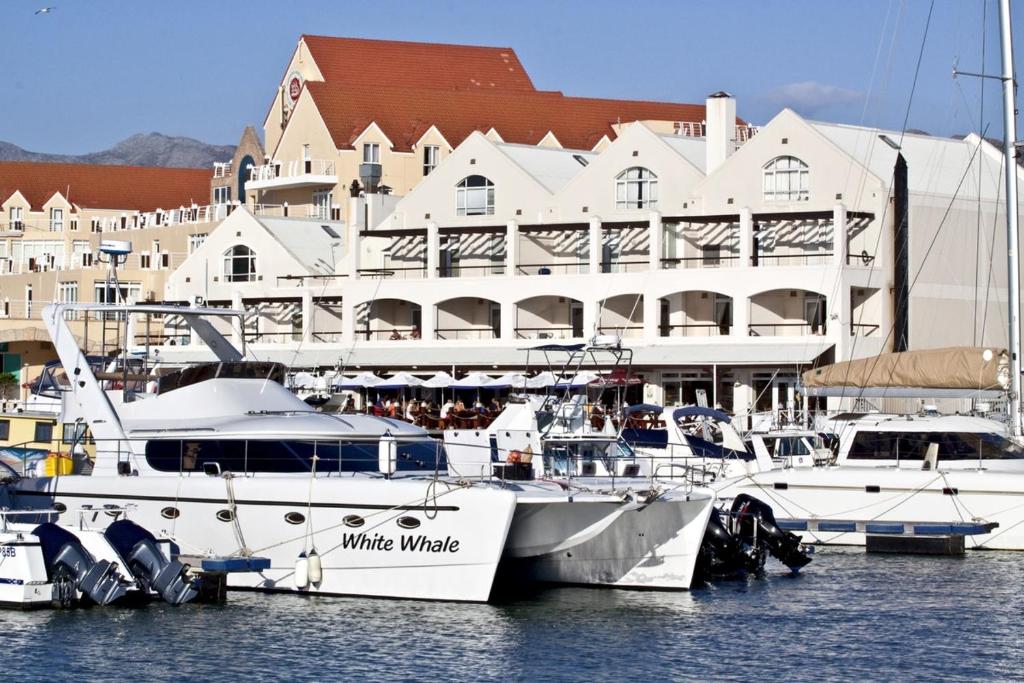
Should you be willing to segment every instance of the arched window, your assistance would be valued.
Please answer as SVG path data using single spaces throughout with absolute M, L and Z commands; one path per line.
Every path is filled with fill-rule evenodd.
M 471 175 L 460 181 L 457 185 L 457 216 L 494 215 L 494 185 L 488 178 L 478 175 Z
M 250 248 L 244 245 L 236 245 L 224 252 L 223 273 L 225 282 L 251 282 L 256 280 L 256 255 Z
M 809 198 L 809 172 L 807 164 L 797 158 L 790 156 L 781 156 L 773 159 L 763 167 L 763 182 L 764 200 L 769 201 L 790 201 L 805 200 Z
M 658 189 L 657 176 L 648 169 L 641 167 L 632 167 L 619 174 L 616 179 L 616 205 L 618 209 L 634 209 L 653 208 L 657 207 Z

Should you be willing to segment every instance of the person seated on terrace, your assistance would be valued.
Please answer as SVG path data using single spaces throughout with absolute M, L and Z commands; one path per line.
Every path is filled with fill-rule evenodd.
M 457 413 L 462 413 L 466 411 L 465 405 L 463 401 L 460 399 L 454 403 L 453 410 Z
M 420 330 L 418 326 L 414 325 L 412 328 L 410 335 L 411 339 L 421 339 L 421 334 Z
M 455 405 L 450 398 L 443 405 L 440 410 L 440 419 L 445 420 L 455 407 Z
M 402 340 L 403 338 L 402 336 L 397 329 L 393 329 L 389 338 L 391 340 Z
M 416 417 L 420 411 L 418 404 L 416 399 L 411 399 L 408 403 L 406 407 L 405 415 L 406 419 L 410 422 L 415 422 Z
M 347 413 L 355 413 L 355 403 L 353 397 L 349 396 L 343 405 L 342 412 Z

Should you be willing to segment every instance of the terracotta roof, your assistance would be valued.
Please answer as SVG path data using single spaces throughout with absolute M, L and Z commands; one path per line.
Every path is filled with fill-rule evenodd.
M 205 204 L 209 202 L 211 171 L 207 169 L 149 167 L 2 161 L 0 165 L 0 202 L 6 201 L 15 191 L 20 191 L 29 202 L 33 210 L 39 210 L 58 191 L 73 204 L 84 208 L 150 211 L 160 208 L 170 209 L 193 203 Z
M 304 35 L 302 39 L 306 44 L 325 81 L 336 86 L 374 86 L 381 84 L 450 90 L 502 90 L 534 91 L 534 86 L 513 49 L 500 47 L 489 47 Z
M 306 82 L 307 87 L 339 150 L 349 148 L 372 121 L 379 126 L 398 151 L 408 151 L 431 125 L 435 125 L 449 143 L 456 146 L 474 131 L 487 132 L 493 127 L 506 143 L 538 144 L 550 130 L 564 148 L 591 149 L 604 136 L 615 139 L 613 124 L 644 120 L 682 121 L 699 122 L 706 118 L 704 105 L 565 97 L 559 93 L 541 92 L 444 91 L 403 87 L 341 88 L 323 82 Z

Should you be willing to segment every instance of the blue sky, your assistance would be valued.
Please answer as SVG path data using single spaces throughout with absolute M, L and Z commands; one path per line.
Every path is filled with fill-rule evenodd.
M 233 144 L 246 124 L 260 125 L 298 36 L 303 33 L 508 46 L 516 50 L 538 88 L 560 90 L 570 95 L 700 102 L 710 91 L 725 90 L 737 96 L 739 116 L 761 124 L 786 105 L 811 118 L 899 128 L 902 124 L 930 3 L 923 0 L 773 0 L 681 2 L 523 1 L 512 2 L 340 1 L 228 1 L 0 0 L 0 73 L 4 87 L 0 138 L 35 151 L 77 153 L 100 150 L 134 133 L 153 131 Z M 947 136 L 988 126 L 987 135 L 1001 135 L 998 82 L 986 82 L 981 124 L 981 83 L 976 79 L 951 79 L 955 59 L 964 70 L 999 72 L 996 0 L 936 0 L 908 126 Z M 1016 7 L 1018 54 L 1024 51 L 1024 7 Z M 35 16 L 35 9 L 56 4 L 51 14 Z M 982 31 L 982 8 L 987 7 L 987 31 Z M 987 58 L 980 62 L 984 35 Z

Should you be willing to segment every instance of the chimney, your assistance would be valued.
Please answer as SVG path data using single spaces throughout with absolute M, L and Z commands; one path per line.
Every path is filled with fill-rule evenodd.
M 723 90 L 709 95 L 706 101 L 706 174 L 710 174 L 718 168 L 735 149 L 736 123 L 736 108 L 735 99 Z

